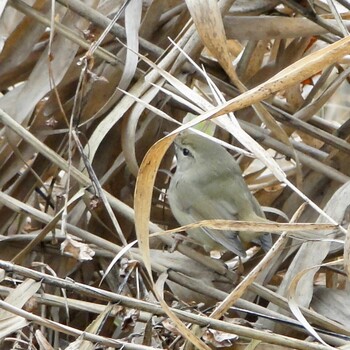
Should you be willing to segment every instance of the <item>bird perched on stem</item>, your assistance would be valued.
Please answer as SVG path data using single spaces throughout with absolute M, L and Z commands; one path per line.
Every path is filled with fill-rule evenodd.
M 176 219 L 181 225 L 185 225 L 204 220 L 218 219 L 260 222 L 266 222 L 263 212 L 259 204 L 248 188 L 244 180 L 239 166 L 230 154 L 220 145 L 199 135 L 185 132 L 178 135 L 174 142 L 177 161 L 176 171 L 172 178 L 168 192 L 168 198 L 171 210 Z M 272 245 L 271 234 L 249 231 L 216 230 L 207 228 L 194 228 L 187 231 L 189 236 L 201 245 L 207 251 L 217 250 L 224 251 L 230 251 L 241 257 L 246 257 L 246 243 L 253 242 L 259 244 L 266 252 Z

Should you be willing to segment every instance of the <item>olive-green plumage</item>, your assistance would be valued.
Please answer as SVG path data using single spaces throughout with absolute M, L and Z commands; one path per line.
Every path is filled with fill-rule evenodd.
M 264 221 L 264 215 L 260 206 L 249 190 L 244 180 L 239 166 L 230 154 L 222 147 L 216 143 L 196 134 L 188 133 L 182 133 L 175 140 L 175 146 L 177 161 L 177 169 L 171 181 L 168 193 L 169 203 L 174 216 L 181 225 L 185 225 L 203 220 L 216 219 L 254 221 Z M 255 241 L 266 251 L 272 246 L 271 234 L 255 232 L 248 232 L 222 231 L 203 228 L 189 230 L 188 235 L 203 246 L 206 251 L 217 250 L 229 250 L 242 257 L 246 255 L 244 243 Z

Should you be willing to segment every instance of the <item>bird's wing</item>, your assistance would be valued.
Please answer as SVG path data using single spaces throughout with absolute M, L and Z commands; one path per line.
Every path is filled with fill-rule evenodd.
M 224 201 L 216 200 L 206 200 L 206 198 L 200 198 L 203 204 L 194 206 L 189 208 L 189 212 L 192 217 L 194 221 L 198 221 L 214 219 L 219 219 L 234 220 L 236 217 L 236 213 L 232 212 L 232 205 L 228 206 Z M 234 253 L 239 256 L 244 257 L 246 256 L 246 252 L 239 237 L 238 233 L 234 231 L 220 230 L 215 230 L 203 227 L 201 229 L 203 233 L 208 235 L 211 239 L 220 244 L 228 250 Z
M 266 253 L 269 251 L 273 244 L 272 237 L 270 233 L 265 233 L 259 237 L 255 240 L 253 242 L 259 245 L 263 248 L 264 252 Z M 265 218 L 265 215 L 260 205 L 254 196 L 253 197 L 253 207 L 256 214 L 261 217 Z

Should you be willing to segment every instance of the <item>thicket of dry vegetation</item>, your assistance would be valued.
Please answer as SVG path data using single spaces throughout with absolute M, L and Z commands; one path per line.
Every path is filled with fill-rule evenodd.
M 206 0 L 130 0 L 8 0 L 0 2 L 0 123 L 1 127 L 0 152 L 0 276 L 0 349 L 86 349 L 123 347 L 127 349 L 228 347 L 235 349 L 326 349 L 348 344 L 350 339 L 349 244 L 345 234 L 349 223 L 350 127 L 348 112 L 348 86 L 350 47 L 348 1 Z M 267 217 L 281 225 L 256 226 L 257 230 L 276 232 L 274 248 L 266 255 L 253 246 L 242 261 L 226 254 L 220 259 L 208 255 L 198 246 L 181 242 L 173 252 L 174 233 L 159 234 L 164 230 L 179 228 L 165 200 L 169 177 L 176 164 L 171 144 L 177 132 L 191 126 L 236 147 L 232 152 L 239 161 L 249 187 L 267 211 Z M 253 228 L 249 223 L 206 222 L 215 227 L 230 225 L 231 229 Z

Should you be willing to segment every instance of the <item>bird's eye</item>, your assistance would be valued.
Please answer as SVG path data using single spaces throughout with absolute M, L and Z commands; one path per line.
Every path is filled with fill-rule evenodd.
M 185 148 L 183 148 L 182 152 L 184 156 L 186 156 L 190 155 L 190 153 L 189 149 Z

